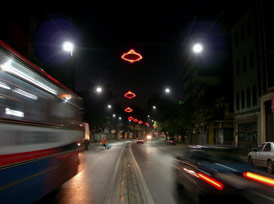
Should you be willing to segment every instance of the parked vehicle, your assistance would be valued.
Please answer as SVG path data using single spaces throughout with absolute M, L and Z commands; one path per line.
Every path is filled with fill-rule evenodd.
M 268 172 L 272 174 L 274 173 L 274 168 L 273 164 L 274 160 L 274 142 L 266 142 L 253 149 L 248 155 L 248 163 L 252 165 L 257 166 L 266 167 Z

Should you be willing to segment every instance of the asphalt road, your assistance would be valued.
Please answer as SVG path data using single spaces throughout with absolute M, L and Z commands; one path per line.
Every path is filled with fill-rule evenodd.
M 105 203 L 111 194 L 119 193 L 117 192 L 109 192 L 110 185 L 113 181 L 114 172 L 121 152 L 123 148 L 127 142 L 117 142 L 112 144 L 112 148 L 108 150 L 104 150 L 101 146 L 96 145 L 90 146 L 90 150 L 80 153 L 80 157 L 81 163 L 79 167 L 79 173 L 63 185 L 58 189 L 49 194 L 36 203 L 40 204 L 44 203 L 73 204 L 77 203 L 80 204 L 100 203 Z
M 119 189 L 110 192 L 110 184 L 119 181 L 116 177 L 120 174 L 115 175 L 115 169 L 120 169 L 116 167 L 123 149 L 126 145 L 127 141 L 118 142 L 112 143 L 112 148 L 108 150 L 103 150 L 102 146 L 92 145 L 88 151 L 80 152 L 80 164 L 78 174 L 60 187 L 37 202 L 37 204 L 51 203 L 68 204 L 72 204 L 77 203 L 81 204 L 96 203 L 108 203 L 110 196 L 114 196 L 119 197 Z M 148 188 L 155 203 L 184 203 L 186 204 L 191 203 L 188 198 L 179 192 L 175 187 L 172 168 L 174 157 L 182 151 L 178 146 L 173 146 L 165 145 L 162 139 L 149 142 L 146 141 L 143 145 L 132 142 L 131 146 L 134 157 L 143 175 Z
M 177 146 L 172 146 L 164 144 L 164 140 L 154 140 L 150 142 L 146 141 L 144 144 L 131 144 L 132 151 L 144 177 L 151 194 L 155 203 L 160 204 L 164 204 L 168 203 L 170 204 L 181 203 L 185 204 L 192 203 L 191 199 L 182 192 L 176 188 L 173 170 L 173 164 L 175 156 L 181 154 L 183 150 Z
M 134 158 L 139 170 L 142 175 L 141 183 L 135 183 L 141 178 L 136 173 L 136 167 L 125 153 L 127 141 L 121 141 L 112 143 L 112 148 L 108 150 L 104 150 L 101 146 L 95 145 L 91 145 L 90 150 L 80 153 L 81 162 L 78 174 L 59 188 L 46 196 L 36 203 L 41 204 L 48 203 L 71 204 L 77 203 L 82 204 L 96 203 L 101 204 L 131 203 L 127 202 L 123 199 L 127 198 L 130 200 L 138 200 L 138 198 L 131 199 L 130 194 L 137 195 L 137 191 L 131 189 L 146 189 L 149 193 L 151 200 L 158 204 L 170 204 L 181 203 L 186 204 L 193 203 L 193 198 L 176 188 L 173 167 L 176 156 L 184 154 L 184 145 L 166 145 L 163 138 L 150 141 L 147 141 L 143 144 L 137 144 L 133 141 L 130 146 Z

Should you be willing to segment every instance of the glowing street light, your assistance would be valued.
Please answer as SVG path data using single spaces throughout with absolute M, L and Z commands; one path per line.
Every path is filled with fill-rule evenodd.
M 116 114 L 111 115 L 113 116 L 114 119 L 116 116 Z
M 166 94 L 170 93 L 170 89 L 168 88 L 166 88 L 165 91 L 165 93 L 168 93 Z
M 122 117 L 117 118 L 120 120 L 122 120 Z
M 156 109 L 156 106 L 155 105 L 151 108 Z
M 198 43 L 194 44 L 194 45 L 192 49 L 194 53 L 198 54 L 202 52 L 203 50 L 203 45 L 201 43 Z
M 73 53 L 74 46 L 71 42 L 67 41 L 63 43 L 63 47 L 64 51 L 69 52 L 70 52 L 72 57 Z
M 108 109 L 111 109 L 112 107 L 109 103 L 107 106 Z
M 96 90 L 97 93 L 101 93 L 102 91 L 102 87 L 97 87 Z

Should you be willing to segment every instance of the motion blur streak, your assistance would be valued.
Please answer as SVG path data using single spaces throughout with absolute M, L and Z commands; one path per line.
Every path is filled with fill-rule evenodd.
M 274 187 L 274 179 L 273 179 L 266 177 L 256 174 L 249 172 L 244 172 L 243 175 L 245 177 L 249 179 L 250 179 L 266 184 L 271 186 Z
M 54 90 L 48 87 L 42 83 L 34 79 L 23 73 L 15 68 L 11 66 L 11 62 L 10 61 L 4 64 L 1 64 L 0 66 L 2 70 L 13 74 L 22 78 L 32 83 L 49 92 L 55 95 L 58 93 Z
M 197 173 L 191 170 L 184 168 L 184 172 L 185 171 L 190 174 L 194 176 L 198 177 Z
M 209 177 L 202 173 L 198 173 L 198 177 L 211 185 L 216 188 L 220 190 L 223 190 L 223 184 L 220 182 L 214 179 Z

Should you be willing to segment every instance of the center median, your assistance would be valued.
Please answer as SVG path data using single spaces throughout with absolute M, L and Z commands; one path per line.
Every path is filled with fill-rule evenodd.
M 113 198 L 109 203 L 132 204 L 140 204 L 138 203 L 147 204 L 154 204 L 154 202 L 150 192 L 143 175 L 141 171 L 137 162 L 136 161 L 131 149 L 131 144 L 127 143 L 120 157 L 119 162 L 120 170 L 116 177 L 116 183 L 118 184 L 119 182 L 119 185 L 115 185 L 115 189 L 113 189 L 113 192 L 118 190 L 119 192 L 119 202 L 117 198 L 115 203 Z
M 154 202 L 149 190 L 142 173 L 139 167 L 131 150 L 131 148 L 130 144 L 127 144 L 122 159 L 122 173 L 121 186 L 120 201 L 121 204 L 126 203 L 134 204 L 135 203 L 154 204 Z

